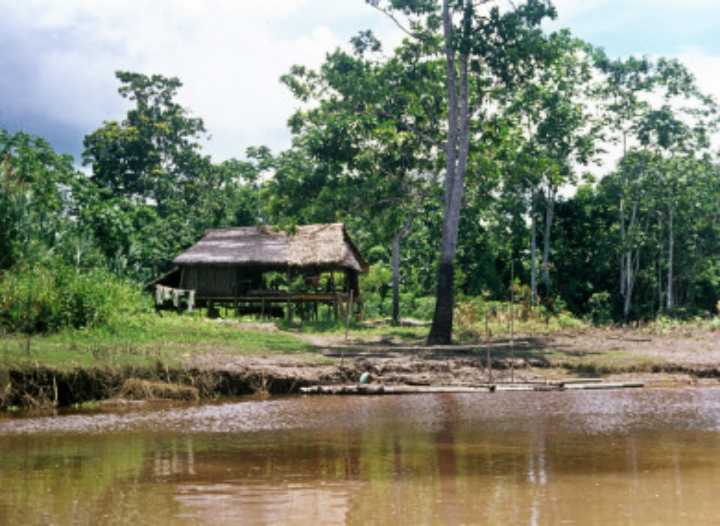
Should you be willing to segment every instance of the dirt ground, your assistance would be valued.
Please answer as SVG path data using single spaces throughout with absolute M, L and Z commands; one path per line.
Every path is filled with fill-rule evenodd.
M 556 380 L 574 377 L 601 377 L 610 381 L 643 381 L 648 386 L 691 385 L 717 385 L 720 378 L 720 331 L 696 328 L 686 328 L 679 332 L 651 332 L 638 330 L 585 328 L 550 334 L 519 334 L 511 341 L 507 338 L 492 339 L 488 346 L 482 342 L 444 347 L 426 347 L 420 342 L 397 341 L 391 338 L 379 337 L 345 340 L 343 335 L 306 335 L 300 336 L 318 347 L 318 353 L 310 355 L 233 356 L 217 353 L 191 356 L 186 365 L 206 369 L 259 373 L 271 382 L 275 379 L 294 379 L 300 385 L 353 383 L 370 363 L 375 366 L 386 383 L 417 385 L 447 385 Z M 489 352 L 491 368 L 487 367 Z

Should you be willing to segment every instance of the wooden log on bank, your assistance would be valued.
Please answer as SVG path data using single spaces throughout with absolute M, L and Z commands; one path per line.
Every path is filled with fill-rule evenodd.
M 604 381 L 600 378 L 572 378 L 570 379 L 551 381 L 549 382 L 550 384 L 563 386 L 567 385 L 576 384 L 588 384 L 601 383 Z
M 399 385 L 387 386 L 378 384 L 376 385 L 353 385 L 331 386 L 314 386 L 301 388 L 301 394 L 331 394 L 354 395 L 395 394 L 425 394 L 448 393 L 469 393 L 492 392 L 492 386 L 484 387 L 448 386 L 419 386 Z
M 430 385 L 426 386 L 408 385 L 384 385 L 380 384 L 362 385 L 311 386 L 301 388 L 300 393 L 305 394 L 348 395 L 439 394 L 487 393 L 501 391 L 559 391 L 585 389 L 606 389 L 639 388 L 645 387 L 642 382 L 625 382 L 603 383 L 593 379 L 581 383 L 578 379 L 572 382 L 540 384 L 512 384 L 458 385 Z
M 616 382 L 614 383 L 605 383 L 583 384 L 576 384 L 566 385 L 564 389 L 571 390 L 581 389 L 590 390 L 610 389 L 631 388 L 643 388 L 645 383 L 639 382 Z

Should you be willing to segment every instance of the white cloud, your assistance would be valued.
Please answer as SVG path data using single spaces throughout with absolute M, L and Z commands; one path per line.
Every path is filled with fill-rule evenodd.
M 232 0 L 62 0 L 27 0 L 22 2 L 0 2 L 0 45 L 12 43 L 17 59 L 0 58 L 0 62 L 15 80 L 4 85 L 0 83 L 0 119 L 5 105 L 10 103 L 15 114 L 40 114 L 87 134 L 100 126 L 103 120 L 122 119 L 127 107 L 117 92 L 116 69 L 179 77 L 184 84 L 177 99 L 203 120 L 214 139 L 206 148 L 218 160 L 233 156 L 241 156 L 248 145 L 267 144 L 277 149 L 287 145 L 290 139 L 284 125 L 296 104 L 278 78 L 294 64 L 319 65 L 328 51 L 346 43 L 349 36 L 372 25 L 389 28 L 382 16 L 358 0 L 267 0 L 262 3 Z M 12 29 L 13 42 L 2 42 L 3 27 Z M 76 154 L 82 148 L 79 136 Z
M 267 144 L 276 150 L 289 144 L 286 121 L 297 104 L 278 78 L 293 64 L 319 65 L 328 51 L 345 44 L 351 35 L 370 27 L 379 32 L 384 41 L 398 42 L 400 33 L 394 25 L 362 0 L 130 0 L 0 0 L 0 48 L 13 51 L 0 54 L 0 128 L 5 118 L 19 125 L 31 122 L 38 127 L 25 131 L 43 135 L 42 121 L 48 121 L 47 130 L 73 138 L 62 141 L 78 154 L 82 149 L 82 136 L 98 128 L 104 120 L 122 119 L 128 107 L 117 92 L 116 69 L 178 77 L 185 83 L 177 98 L 196 116 L 203 118 L 213 139 L 205 149 L 217 160 L 240 156 L 249 145 Z M 617 28 L 638 16 L 639 11 L 667 10 L 668 16 L 678 12 L 718 13 L 718 0 L 556 0 L 561 25 L 591 30 L 593 44 L 602 44 L 602 27 L 615 38 Z M 714 93 L 720 101 L 720 57 L 714 56 L 705 42 L 688 42 L 688 46 L 664 54 L 677 56 L 695 72 L 703 90 Z M 697 19 L 699 25 L 712 23 L 715 18 L 706 15 Z M 646 29 L 631 22 L 634 34 Z
M 720 102 L 720 56 L 708 54 L 695 47 L 687 47 L 680 49 L 676 57 L 692 71 L 696 77 L 700 89 L 704 93 L 713 95 L 716 101 Z

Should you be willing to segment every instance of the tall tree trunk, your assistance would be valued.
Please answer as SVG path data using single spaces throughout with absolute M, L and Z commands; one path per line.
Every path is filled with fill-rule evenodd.
M 550 283 L 549 269 L 550 263 L 551 237 L 551 231 L 554 218 L 555 194 L 555 190 L 549 187 L 548 192 L 546 206 L 546 214 L 545 231 L 543 251 L 542 279 L 545 289 L 545 294 L 548 294 Z
M 399 325 L 400 309 L 399 284 L 400 239 L 399 232 L 394 238 L 392 242 L 391 253 L 392 277 L 392 325 L 395 326 Z
M 628 236 L 627 231 L 625 232 L 623 261 L 624 273 L 624 297 L 623 316 L 627 319 L 630 313 L 632 302 L 632 297 L 636 275 L 635 269 L 639 266 L 640 248 L 636 249 L 634 254 L 627 238 Z M 630 219 L 630 228 L 632 229 L 636 226 L 638 205 L 635 202 Z
M 467 52 L 463 52 L 458 56 L 455 47 L 449 0 L 443 0 L 443 26 L 447 67 L 446 74 L 448 101 L 448 138 L 446 148 L 446 170 L 444 211 L 434 317 L 427 341 L 428 345 L 449 345 L 452 339 L 454 300 L 454 268 L 465 174 L 467 165 L 469 144 L 469 115 L 468 68 L 469 58 Z M 467 5 L 471 5 L 471 0 L 466 0 Z M 456 61 L 459 57 L 459 63 L 456 67 Z
M 631 251 L 629 253 L 628 262 L 628 266 L 626 270 L 627 281 L 626 286 L 626 294 L 624 299 L 623 312 L 624 318 L 628 319 L 631 309 L 632 301 L 632 297 L 636 275 L 636 271 L 639 267 L 640 253 L 639 247 L 636 251 L 634 258 Z M 631 264 L 634 259 L 635 265 Z
M 535 212 L 536 193 L 533 190 L 531 198 L 531 209 L 530 213 L 531 225 L 531 288 L 533 305 L 537 305 L 537 299 L 538 295 L 537 286 L 537 220 Z
M 669 206 L 668 225 L 668 233 L 669 237 L 668 244 L 668 263 L 667 286 L 666 308 L 668 315 L 672 315 L 674 308 L 673 272 L 674 266 L 674 247 L 675 243 L 674 234 L 674 220 L 673 207 Z
M 628 250 L 627 259 L 627 264 L 626 273 L 627 279 L 626 288 L 627 286 L 626 294 L 624 299 L 623 314 L 627 320 L 631 311 L 632 301 L 634 286 L 640 267 L 641 245 L 636 248 Z M 634 228 L 636 224 L 638 203 L 636 203 L 633 208 L 631 219 L 631 224 Z M 644 234 L 647 234 L 650 224 L 649 215 L 645 220 L 643 228 Z
M 626 225 L 625 208 L 627 178 L 626 171 L 626 162 L 625 157 L 627 153 L 627 138 L 623 132 L 623 152 L 621 172 L 621 193 L 619 207 L 620 215 L 621 237 L 620 293 L 624 298 L 627 294 L 627 272 L 628 268 L 627 263 L 630 253 L 628 246 Z

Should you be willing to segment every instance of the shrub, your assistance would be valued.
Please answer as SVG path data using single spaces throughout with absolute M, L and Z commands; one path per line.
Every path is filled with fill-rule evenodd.
M 609 292 L 599 292 L 592 295 L 589 300 L 590 312 L 589 314 L 590 320 L 594 325 L 604 325 L 611 321 L 612 317 L 612 307 L 611 296 Z
M 432 319 L 435 306 L 435 297 L 423 297 L 417 298 L 407 292 L 400 295 L 400 314 L 401 318 L 410 318 L 420 320 L 428 320 Z M 363 297 L 363 314 L 366 318 L 389 317 L 392 312 L 392 298 L 388 297 L 382 298 L 378 293 L 366 293 Z
M 142 297 L 138 287 L 129 282 L 121 280 L 103 269 L 94 269 L 83 271 L 67 267 L 39 267 L 18 269 L 6 273 L 0 285 L 0 328 L 7 332 L 20 332 L 29 334 L 55 332 L 65 328 L 81 329 L 116 323 L 130 315 L 147 309 L 147 299 Z

